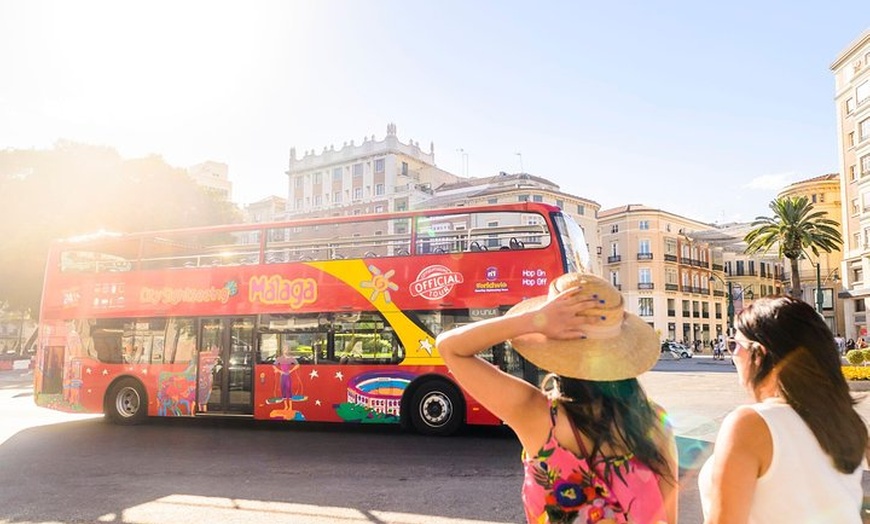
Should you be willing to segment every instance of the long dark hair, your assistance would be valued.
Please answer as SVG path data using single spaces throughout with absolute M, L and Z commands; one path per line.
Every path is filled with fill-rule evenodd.
M 842 373 L 838 348 L 832 332 L 819 314 L 806 302 L 787 296 L 772 296 L 756 300 L 738 315 L 735 326 L 748 340 L 760 343 L 767 351 L 756 344 L 750 344 L 749 382 L 757 388 L 774 369 L 778 370 L 778 386 L 783 397 L 811 429 L 823 450 L 833 459 L 836 468 L 843 473 L 852 473 L 861 463 L 868 440 L 867 428 L 854 407 L 857 402 L 851 395 L 848 385 Z
M 664 421 L 654 409 L 636 378 L 614 381 L 590 381 L 558 376 L 561 403 L 574 424 L 592 442 L 591 457 L 599 455 L 604 444 L 619 450 L 625 448 L 660 477 L 674 480 L 668 461 L 657 445 L 663 440 L 659 437 L 664 434 Z

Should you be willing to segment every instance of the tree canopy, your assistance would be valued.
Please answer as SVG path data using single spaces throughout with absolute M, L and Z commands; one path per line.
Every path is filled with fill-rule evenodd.
M 791 268 L 791 294 L 795 297 L 801 297 L 801 286 L 798 261 L 801 257 L 806 256 L 808 249 L 817 258 L 821 251 L 830 252 L 840 249 L 842 238 L 837 221 L 826 217 L 825 211 L 815 211 L 807 196 L 798 197 L 781 197 L 770 202 L 769 206 L 773 213 L 772 217 L 758 216 L 752 225 L 753 229 L 743 238 L 747 243 L 746 254 L 752 254 L 760 252 L 765 253 L 776 247 L 780 256 L 789 259 Z
M 157 155 L 134 159 L 124 159 L 112 148 L 60 141 L 50 150 L 0 150 L 0 246 L 0 272 L 4 277 L 0 282 L 0 305 L 4 302 L 14 309 L 37 311 L 48 246 L 53 239 L 64 238 L 103 230 L 122 233 L 235 222 L 241 219 L 232 203 L 215 198 L 191 179 L 184 169 L 174 168 Z

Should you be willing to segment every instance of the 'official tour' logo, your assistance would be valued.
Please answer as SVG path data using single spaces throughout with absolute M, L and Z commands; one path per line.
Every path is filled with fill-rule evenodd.
M 462 274 L 455 272 L 444 266 L 440 265 L 433 265 L 423 269 L 418 275 L 415 281 L 411 282 L 409 286 L 411 296 L 421 296 L 426 299 L 431 300 L 438 300 L 450 293 L 455 285 L 463 283 L 464 279 Z

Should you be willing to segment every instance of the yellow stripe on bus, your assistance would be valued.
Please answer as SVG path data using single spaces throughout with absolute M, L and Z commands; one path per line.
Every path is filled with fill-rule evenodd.
M 434 339 L 408 318 L 395 304 L 390 298 L 390 292 L 401 291 L 395 283 L 389 282 L 390 272 L 383 273 L 373 264 L 375 271 L 371 271 L 362 260 L 335 260 L 331 261 L 304 262 L 309 266 L 328 274 L 344 282 L 368 300 L 389 322 L 405 348 L 405 358 L 402 365 L 438 365 L 443 364 L 435 349 Z

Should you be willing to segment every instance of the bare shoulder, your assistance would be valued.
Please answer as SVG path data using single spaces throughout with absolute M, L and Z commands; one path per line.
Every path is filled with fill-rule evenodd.
M 767 434 L 769 437 L 769 430 L 764 420 L 755 409 L 747 405 L 738 407 L 728 414 L 723 421 L 720 431 L 727 431 L 745 438 L 758 434 Z
M 723 457 L 742 457 L 753 464 L 758 477 L 764 473 L 770 465 L 773 451 L 773 443 L 770 431 L 766 423 L 759 413 L 749 406 L 740 406 L 726 416 L 722 424 L 715 443 L 716 449 L 716 454 Z

